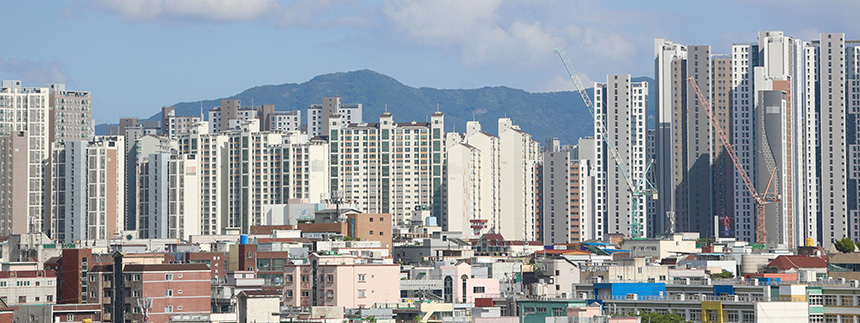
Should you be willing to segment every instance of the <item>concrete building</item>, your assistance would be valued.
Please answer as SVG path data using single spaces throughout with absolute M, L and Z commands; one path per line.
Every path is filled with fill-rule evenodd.
M 459 213 L 442 217 L 441 226 L 452 230 L 458 228 L 463 232 L 468 232 L 473 238 L 490 231 L 501 234 L 515 240 L 533 240 L 537 238 L 538 200 L 537 187 L 539 166 L 542 158 L 539 145 L 530 135 L 523 131 L 508 118 L 499 118 L 499 137 L 482 131 L 480 123 L 473 121 L 468 122 L 465 134 L 447 133 L 446 145 L 458 150 L 451 153 L 456 159 L 448 162 L 448 185 L 453 185 L 450 190 L 472 191 L 471 201 L 465 206 L 466 210 L 458 210 L 459 205 L 449 206 L 448 210 Z M 465 182 L 465 178 L 456 178 L 461 173 L 468 173 L 476 182 Z M 463 218 L 458 214 L 466 214 L 470 230 L 463 228 Z M 457 144 L 466 145 L 459 148 Z
M 0 235 L 19 233 L 41 232 L 49 226 L 45 218 L 45 202 L 46 198 L 44 164 L 50 157 L 50 89 L 45 87 L 23 87 L 20 80 L 8 81 L 4 80 L 0 86 L 0 157 L 0 198 Z
M 53 238 L 61 242 L 72 243 L 83 240 L 109 239 L 117 237 L 125 228 L 125 158 L 125 146 L 124 137 L 118 136 L 97 137 L 92 141 L 69 141 L 54 144 L 52 155 L 52 172 L 50 197 L 51 201 L 50 232 Z
M 302 122 L 300 110 L 294 110 L 292 111 L 283 111 L 273 112 L 266 114 L 264 112 L 263 116 L 266 116 L 267 120 L 264 120 L 264 130 L 269 131 L 297 131 L 301 130 Z
M 400 280 L 391 277 L 399 277 L 399 264 L 362 263 L 360 259 L 352 256 L 332 255 L 319 255 L 314 253 L 309 256 L 309 262 L 304 264 L 288 264 L 285 269 L 284 300 L 285 305 L 298 307 L 319 306 L 340 306 L 348 308 L 372 307 L 376 304 L 395 303 L 399 301 L 400 291 Z
M 162 119 L 161 124 L 161 135 L 166 136 L 171 139 L 175 139 L 181 134 L 187 131 L 193 127 L 198 123 L 202 121 L 202 110 L 200 116 L 182 116 L 176 115 L 175 108 L 172 106 L 162 107 L 161 114 Z
M 57 277 L 53 271 L 43 270 L 33 270 L 0 271 L 0 301 L 9 306 L 56 304 L 57 285 L 56 287 Z
M 354 123 L 358 124 L 363 122 L 363 109 L 361 104 L 342 104 L 339 97 L 323 97 L 323 103 L 320 105 L 313 105 L 308 107 L 307 120 L 307 132 L 310 137 L 321 136 L 330 136 L 329 128 L 331 116 L 336 115 L 340 116 L 341 120 L 347 124 Z
M 238 309 L 239 323 L 276 323 L 280 322 L 280 317 L 276 314 L 280 312 L 280 294 L 276 291 L 244 291 L 240 292 L 238 299 Z
M 94 135 L 94 126 L 92 116 L 92 96 L 90 92 L 86 91 L 72 91 L 66 90 L 66 85 L 61 83 L 55 83 L 48 86 L 50 93 L 50 129 L 51 133 L 49 137 L 51 142 L 62 142 L 70 140 L 80 140 L 87 141 L 91 140 Z
M 467 234 L 466 238 L 476 238 L 483 234 L 480 227 L 471 227 L 472 220 L 481 221 L 480 214 L 480 195 L 482 182 L 479 176 L 480 170 L 479 166 L 481 152 L 478 148 L 462 142 L 462 135 L 455 133 L 447 133 L 445 143 L 447 176 L 445 185 L 446 191 L 446 196 L 456 196 L 458 199 L 445 199 L 445 218 L 441 220 L 442 230 L 460 232 Z
M 693 88 L 686 78 L 693 77 L 707 101 L 717 122 L 724 131 L 728 140 L 732 139 L 732 102 L 729 97 L 732 89 L 732 62 L 730 58 L 711 54 L 710 46 L 688 46 L 657 38 L 655 42 L 655 74 L 657 87 L 658 128 L 655 132 L 656 177 L 660 197 L 657 203 L 653 235 L 667 233 L 674 230 L 699 232 L 703 237 L 717 236 L 713 224 L 713 218 L 717 216 L 728 221 L 734 218 L 733 183 L 734 167 Z M 734 229 L 722 235 L 734 234 Z
M 197 155 L 191 154 L 178 155 L 174 154 L 150 154 L 140 165 L 139 184 L 138 195 L 140 199 L 138 214 L 138 233 L 141 238 L 158 239 L 181 239 L 187 242 L 191 235 L 200 235 L 202 224 L 200 214 L 201 210 L 200 195 L 200 165 Z
M 647 83 L 643 82 L 632 83 L 629 75 L 607 75 L 607 83 L 595 83 L 595 97 L 594 104 L 596 117 L 606 125 L 606 130 L 595 126 L 595 138 L 608 138 L 617 149 L 623 165 L 619 165 L 611 156 L 605 143 L 600 143 L 596 149 L 598 157 L 596 164 L 596 215 L 597 225 L 604 229 L 594 234 L 598 237 L 613 233 L 621 233 L 633 237 L 640 237 L 645 234 L 644 230 L 648 227 L 647 205 L 645 196 L 631 196 L 624 176 L 630 176 L 634 183 L 644 175 L 646 167 L 645 153 L 646 119 L 646 109 L 648 92 Z M 636 217 L 633 218 L 634 203 L 636 207 Z
M 579 145 L 568 147 L 561 147 L 556 140 L 550 139 L 543 153 L 542 178 L 543 184 L 543 242 L 548 245 L 555 244 L 563 244 L 588 240 L 596 239 L 595 206 L 595 192 L 596 178 L 592 172 L 594 168 L 589 159 L 580 158 Z M 594 147 L 584 147 L 594 141 L 580 139 L 580 144 L 586 150 Z
M 375 214 L 357 213 L 347 215 L 347 221 L 349 229 L 349 236 L 359 239 L 361 241 L 379 241 L 384 248 L 391 250 L 392 246 L 392 216 L 389 214 Z
M 390 113 L 381 114 L 379 123 L 348 123 L 344 116 L 336 115 L 329 117 L 330 173 L 330 192 L 341 194 L 340 199 L 347 203 L 357 205 L 358 209 L 366 213 L 388 213 L 392 215 L 395 224 L 408 224 L 413 210 L 424 207 L 429 208 L 433 217 L 442 218 L 445 189 L 443 181 L 444 151 L 442 132 L 444 128 L 444 114 L 437 112 L 430 116 L 430 122 L 415 122 L 395 123 Z

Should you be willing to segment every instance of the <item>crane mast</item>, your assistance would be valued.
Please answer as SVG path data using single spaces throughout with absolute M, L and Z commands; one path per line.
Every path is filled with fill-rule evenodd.
M 768 204 L 780 202 L 780 199 L 774 194 L 769 196 L 768 193 L 775 177 L 777 168 L 774 166 L 767 184 L 762 195 L 758 192 L 748 174 L 742 165 L 733 147 L 727 138 L 721 126 L 717 122 L 710 108 L 710 103 L 705 99 L 693 77 L 688 77 L 689 82 L 693 88 L 696 94 L 698 99 L 706 113 L 721 142 L 732 160 L 737 172 L 740 176 L 746 187 L 756 203 L 756 242 L 759 244 L 766 244 L 765 207 Z
M 554 49 L 562 61 L 567 72 L 586 106 L 594 121 L 595 127 L 600 136 L 600 140 L 606 145 L 606 149 L 616 164 L 619 171 L 624 179 L 631 197 L 632 203 L 631 226 L 631 237 L 636 238 L 641 237 L 642 233 L 641 223 L 638 216 L 639 212 L 639 196 L 647 196 L 657 199 L 657 191 L 653 184 L 646 178 L 655 160 L 650 160 L 648 165 L 640 178 L 634 182 L 626 165 L 613 142 L 607 136 L 607 128 L 602 119 L 597 116 L 594 107 L 593 102 L 588 95 L 584 86 L 573 66 L 562 48 Z

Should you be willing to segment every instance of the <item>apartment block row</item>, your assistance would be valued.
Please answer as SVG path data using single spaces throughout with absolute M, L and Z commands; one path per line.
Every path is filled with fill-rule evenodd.
M 816 40 L 802 40 L 779 31 L 759 32 L 757 42 L 732 44 L 730 53 L 714 54 L 708 45 L 684 45 L 661 39 L 655 40 L 655 76 L 657 89 L 656 178 L 660 192 L 652 233 L 669 230 L 670 219 L 676 219 L 674 230 L 699 232 L 704 236 L 736 237 L 748 241 L 762 241 L 771 246 L 797 247 L 807 243 L 807 239 L 826 246 L 843 237 L 858 239 L 856 166 L 856 108 L 858 104 L 858 42 L 849 40 L 841 33 L 824 33 Z M 771 201 L 763 206 L 764 226 L 757 229 L 756 201 L 726 150 L 687 78 L 693 78 L 710 104 L 715 123 L 719 124 L 737 155 L 737 163 L 749 176 L 752 185 L 760 196 L 769 196 Z M 715 217 L 721 229 L 714 229 Z

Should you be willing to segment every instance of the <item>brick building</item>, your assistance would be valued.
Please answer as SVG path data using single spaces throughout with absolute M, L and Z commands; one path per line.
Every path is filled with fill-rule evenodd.
M 132 321 L 160 323 L 169 322 L 174 314 L 207 314 L 211 313 L 210 301 L 211 297 L 211 271 L 209 267 L 203 264 L 129 264 L 124 267 L 125 288 L 128 292 L 125 302 L 125 319 Z

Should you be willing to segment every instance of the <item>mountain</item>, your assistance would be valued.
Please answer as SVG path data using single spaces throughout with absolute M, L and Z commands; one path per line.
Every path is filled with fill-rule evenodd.
M 378 117 L 386 109 L 393 114 L 396 122 L 425 121 L 438 107 L 446 116 L 446 131 L 464 131 L 466 121 L 475 119 L 480 122 L 484 131 L 496 134 L 498 118 L 507 116 L 541 143 L 548 137 L 556 137 L 566 144 L 575 144 L 578 138 L 593 135 L 592 119 L 577 92 L 559 92 L 533 93 L 507 87 L 485 87 L 477 89 L 452 89 L 416 88 L 405 85 L 391 77 L 369 70 L 358 71 L 320 75 L 305 83 L 257 86 L 226 98 L 239 99 L 245 105 L 274 104 L 277 110 L 302 110 L 302 117 L 306 119 L 306 106 L 321 104 L 323 96 L 340 96 L 343 103 L 362 103 L 364 111 L 364 122 L 378 122 Z M 178 115 L 200 115 L 201 101 L 178 103 L 174 105 Z M 220 99 L 202 101 L 203 110 L 207 111 L 220 104 Z M 632 80 L 649 82 L 649 97 L 653 97 L 653 78 L 637 77 Z M 653 100 L 649 100 L 649 124 L 653 123 Z M 155 120 L 161 118 L 159 113 L 149 118 Z

